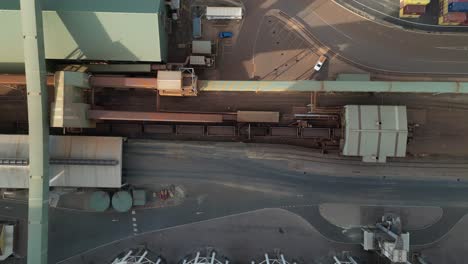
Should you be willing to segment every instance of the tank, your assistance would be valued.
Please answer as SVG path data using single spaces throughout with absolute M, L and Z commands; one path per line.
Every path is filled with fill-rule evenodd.
M 112 207 L 118 212 L 126 212 L 130 210 L 133 204 L 133 200 L 132 197 L 128 191 L 120 191 L 115 193 L 114 193 L 112 197 Z
M 103 212 L 107 210 L 109 208 L 110 204 L 110 197 L 108 193 L 103 191 L 96 191 L 91 193 L 88 199 L 88 209 L 91 211 L 99 212 Z

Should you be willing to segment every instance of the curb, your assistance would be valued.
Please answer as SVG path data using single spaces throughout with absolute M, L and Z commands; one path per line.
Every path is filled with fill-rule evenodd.
M 468 35 L 468 26 L 444 26 L 428 24 L 413 22 L 398 18 L 394 16 L 386 14 L 368 7 L 366 11 L 360 9 L 344 0 L 333 0 L 336 4 L 356 14 L 369 20 L 389 27 L 396 28 L 408 31 L 414 31 L 419 33 L 436 34 L 445 34 Z M 371 13 L 378 13 L 378 14 L 389 18 L 389 20 L 397 21 L 401 21 L 401 25 L 396 23 L 390 22 L 372 15 Z

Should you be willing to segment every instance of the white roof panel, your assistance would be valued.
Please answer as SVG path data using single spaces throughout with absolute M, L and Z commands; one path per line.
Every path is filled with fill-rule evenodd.
M 157 76 L 157 83 L 158 89 L 165 90 L 180 90 L 182 87 L 182 72 L 180 71 L 158 71 Z
M 345 122 L 345 141 L 342 151 L 343 155 L 352 156 L 362 156 L 365 161 L 376 161 L 385 162 L 386 157 L 404 157 L 406 154 L 406 148 L 408 132 L 406 110 L 406 106 L 389 106 L 367 105 L 346 105 L 344 114 Z
M 192 42 L 192 54 L 208 54 L 210 55 L 212 51 L 211 48 L 211 41 L 201 41 L 195 40 L 193 41 Z
M 206 63 L 205 61 L 205 57 L 203 56 L 190 56 L 190 64 L 193 65 L 205 65 Z
M 241 19 L 242 17 L 242 12 L 243 12 L 241 7 L 207 7 L 206 10 L 206 15 L 207 19 Z

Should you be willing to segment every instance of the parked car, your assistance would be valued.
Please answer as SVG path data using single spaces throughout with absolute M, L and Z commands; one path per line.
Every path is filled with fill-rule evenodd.
M 218 35 L 220 39 L 228 38 L 232 38 L 233 37 L 233 33 L 231 32 L 226 31 L 224 32 L 219 32 L 219 35 Z
M 322 67 L 327 60 L 327 57 L 325 55 L 321 55 L 315 65 L 314 68 L 315 71 L 320 71 Z

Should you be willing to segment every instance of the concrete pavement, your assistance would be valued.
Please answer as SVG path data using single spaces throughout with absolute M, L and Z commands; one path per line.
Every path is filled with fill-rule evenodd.
M 458 34 L 431 34 L 408 31 L 376 23 L 351 12 L 332 1 L 326 0 L 298 0 L 291 4 L 287 1 L 243 1 L 247 11 L 243 25 L 236 40 L 232 45 L 230 54 L 225 55 L 220 65 L 221 71 L 221 79 L 249 79 L 254 77 L 253 73 L 259 70 L 255 64 L 254 57 L 259 55 L 268 56 L 276 51 L 276 44 L 266 41 L 271 37 L 271 32 L 266 30 L 260 30 L 266 15 L 273 10 L 278 10 L 302 24 L 306 30 L 320 42 L 324 48 L 329 48 L 343 60 L 371 71 L 381 71 L 392 74 L 409 74 L 426 75 L 430 74 L 451 75 L 466 75 L 468 66 L 466 43 L 468 43 L 468 35 Z M 274 65 L 270 68 L 262 69 L 262 72 L 274 71 Z M 296 45 L 290 45 L 295 49 Z
M 404 176 L 413 176 L 413 170 L 384 165 L 378 168 L 374 167 L 375 176 L 360 176 L 348 170 L 337 170 L 329 172 L 341 176 L 326 176 L 327 169 L 338 166 L 339 160 L 335 163 L 325 163 L 312 160 L 302 160 L 309 170 L 287 165 L 289 159 L 296 160 L 305 154 L 300 148 L 284 146 L 268 146 L 233 143 L 141 141 L 130 140 L 125 146 L 124 155 L 124 173 L 127 181 L 138 186 L 161 184 L 174 184 L 184 189 L 186 197 L 180 205 L 154 209 L 144 209 L 122 214 L 110 212 L 104 213 L 87 213 L 78 211 L 50 209 L 50 258 L 52 263 L 59 261 L 102 245 L 126 238 L 138 236 L 143 233 L 268 208 L 281 208 L 296 214 L 312 225 L 324 237 L 335 242 L 358 243 L 360 238 L 358 230 L 344 230 L 330 223 L 320 215 L 319 204 L 327 202 L 343 202 L 354 204 L 437 206 L 444 208 L 444 214 L 440 220 L 429 228 L 412 232 L 412 241 L 417 244 L 427 244 L 443 237 L 467 211 L 468 205 L 465 198 L 468 187 L 466 183 L 436 177 L 428 181 L 421 174 L 418 180 L 410 179 L 406 180 Z M 25 218 L 27 213 L 25 204 L 17 204 L 7 216 Z M 429 176 L 437 176 L 437 169 L 431 168 L 427 170 L 417 169 Z M 0 206 L 9 206 L 11 202 L 1 201 Z M 399 171 L 399 177 L 391 179 L 395 171 Z M 381 177 L 389 174 L 388 178 Z

